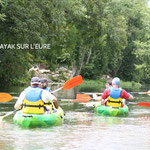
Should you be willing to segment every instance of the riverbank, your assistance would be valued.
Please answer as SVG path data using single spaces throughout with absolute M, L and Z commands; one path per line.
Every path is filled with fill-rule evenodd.
M 95 91 L 97 92 L 102 91 L 106 88 L 105 87 L 106 80 L 102 79 L 98 80 L 85 80 L 85 78 L 83 84 L 79 85 L 78 88 L 82 93 L 82 91 L 91 92 Z M 139 83 L 133 82 L 135 81 L 129 82 L 125 82 L 121 80 L 120 83 L 120 87 L 127 89 L 126 88 L 132 89 L 131 90 L 131 91 L 133 90 L 137 90 L 141 88 L 142 85 Z
M 15 83 L 16 83 L 15 85 L 19 86 L 23 86 L 27 84 L 30 84 L 30 81 L 33 76 L 38 76 L 40 78 L 47 78 L 49 83 L 49 87 L 51 87 L 55 85 L 59 86 L 63 86 L 64 83 L 71 78 L 72 78 L 72 71 L 70 69 L 63 67 L 58 68 L 56 71 L 52 71 L 47 69 L 44 67 L 33 66 L 33 67 L 29 69 L 27 77 L 22 79 L 18 79 Z M 83 79 L 84 81 L 81 85 L 77 86 L 82 90 L 85 91 L 85 90 L 90 92 L 94 89 L 98 91 L 100 90 L 98 89 L 103 89 L 105 88 L 105 84 L 107 80 L 112 79 L 111 77 L 107 75 L 103 75 L 102 77 L 99 77 L 99 79 L 93 80 Z M 139 83 L 133 82 L 135 81 L 127 82 L 121 81 L 120 83 L 120 87 L 126 88 L 139 89 L 142 85 Z

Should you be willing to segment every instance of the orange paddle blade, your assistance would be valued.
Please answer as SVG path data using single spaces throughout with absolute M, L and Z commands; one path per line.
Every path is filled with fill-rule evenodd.
M 89 102 L 92 98 L 88 95 L 82 94 L 77 94 L 76 96 L 76 100 L 71 101 L 74 102 L 81 102 L 85 103 Z
M 83 80 L 81 75 L 74 77 L 68 80 L 64 85 L 62 89 L 69 89 L 74 87 L 78 85 L 83 83 Z
M 92 99 L 93 98 L 88 95 L 84 94 L 77 94 L 76 97 L 76 99 L 79 99 L 88 100 L 88 101 Z
M 148 93 L 144 93 L 150 96 L 150 92 Z
M 6 93 L 0 93 L 0 102 L 7 102 L 13 99 L 14 99 L 10 94 Z
M 89 100 L 77 99 L 70 101 L 72 102 L 76 102 L 85 103 L 89 102 Z
M 146 107 L 150 107 L 150 103 L 142 102 L 140 102 L 135 105 L 137 105 Z

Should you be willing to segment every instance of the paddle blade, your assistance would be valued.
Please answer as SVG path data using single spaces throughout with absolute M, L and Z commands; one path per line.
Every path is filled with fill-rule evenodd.
M 10 94 L 6 93 L 0 93 L 0 102 L 7 102 L 13 99 L 14 99 Z
M 85 103 L 89 102 L 92 98 L 88 95 L 82 94 L 77 94 L 76 96 L 76 100 L 71 101 L 74 102 L 81 102 Z
M 140 102 L 135 105 L 137 105 L 146 107 L 150 107 L 150 103 L 142 102 Z
M 78 85 L 83 83 L 83 80 L 81 75 L 74 77 L 68 80 L 64 85 L 62 89 L 70 89 Z
M 79 99 L 88 100 L 88 101 L 92 99 L 93 98 L 88 95 L 84 94 L 77 94 L 76 97 L 76 99 Z
M 150 92 L 146 93 L 146 94 L 150 96 Z

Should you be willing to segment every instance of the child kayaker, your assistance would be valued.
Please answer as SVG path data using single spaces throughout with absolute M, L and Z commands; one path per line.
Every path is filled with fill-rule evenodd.
M 52 91 L 48 86 L 48 80 L 45 78 L 41 78 L 40 81 L 40 87 L 45 90 L 49 92 L 56 97 L 56 95 L 53 94 Z M 57 100 L 53 100 L 53 103 L 55 108 L 58 107 L 58 103 Z M 57 99 L 58 98 L 56 98 L 56 99 Z
M 122 102 L 122 99 L 128 100 L 127 99 L 133 100 L 135 98 L 130 94 L 128 93 L 123 89 L 119 87 L 120 81 L 121 80 L 117 77 L 115 77 L 112 81 L 112 87 L 106 88 L 103 94 L 102 95 L 102 96 L 96 98 L 96 100 L 102 100 L 103 104 L 107 106 L 118 107 L 123 107 L 125 102 L 126 101 Z
M 48 80 L 45 78 L 41 78 L 40 81 L 40 87 L 45 90 L 49 92 L 51 92 L 51 90 L 48 86 Z
M 108 79 L 106 82 L 105 87 L 106 85 L 106 88 L 112 87 L 112 79 Z

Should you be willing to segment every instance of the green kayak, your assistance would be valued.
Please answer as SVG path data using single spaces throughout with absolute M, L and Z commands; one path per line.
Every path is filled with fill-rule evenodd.
M 128 114 L 128 112 L 129 110 L 127 105 L 124 105 L 124 107 L 116 107 L 106 106 L 99 104 L 95 104 L 94 106 L 94 110 L 97 115 L 110 116 L 127 116 Z
M 21 111 L 19 111 L 14 115 L 13 120 L 15 124 L 20 126 L 24 128 L 28 128 L 41 127 L 48 127 L 60 125 L 62 124 L 64 117 L 64 111 L 59 107 L 54 113 L 46 114 L 26 114 Z

